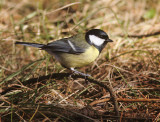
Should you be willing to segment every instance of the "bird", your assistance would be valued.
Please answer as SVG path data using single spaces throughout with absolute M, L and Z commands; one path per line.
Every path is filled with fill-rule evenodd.
M 75 69 L 76 68 L 82 67 L 87 65 L 93 62 L 97 58 L 108 42 L 113 42 L 108 36 L 106 32 L 100 29 L 92 29 L 84 33 L 79 33 L 70 37 L 66 38 L 64 38 L 51 42 L 47 44 L 42 44 L 26 42 L 18 42 L 20 41 L 15 42 L 15 44 L 34 47 L 39 49 L 44 50 L 55 57 L 56 60 L 64 67 L 71 70 L 72 71 L 77 74 L 78 74 L 88 77 L 86 76 L 90 76 L 90 75 L 83 73 Z

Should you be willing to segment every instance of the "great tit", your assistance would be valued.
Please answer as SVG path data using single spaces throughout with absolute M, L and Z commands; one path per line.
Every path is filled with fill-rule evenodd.
M 81 67 L 87 65 L 95 60 L 99 55 L 102 50 L 108 42 L 112 42 L 114 41 L 110 40 L 107 34 L 107 33 L 102 30 L 98 29 L 92 29 L 90 30 L 84 34 L 79 34 L 72 36 L 68 38 L 63 38 L 59 40 L 55 41 L 52 42 L 45 45 L 46 44 L 42 44 L 23 42 L 18 42 L 14 43 L 17 44 L 39 48 L 46 51 L 50 54 L 54 56 L 56 60 L 58 60 L 62 66 L 73 71 L 73 72 L 86 76 L 89 76 L 74 69 L 77 67 Z

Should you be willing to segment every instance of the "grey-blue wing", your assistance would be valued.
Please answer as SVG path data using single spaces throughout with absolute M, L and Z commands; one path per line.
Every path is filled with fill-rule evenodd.
M 48 45 L 43 46 L 42 49 L 47 51 L 55 53 L 56 52 L 62 52 L 74 54 L 79 54 L 84 52 L 85 50 L 85 49 L 79 46 L 78 46 L 73 42 L 71 42 L 73 41 L 69 39 L 71 38 L 64 38 L 59 40 L 46 44 Z

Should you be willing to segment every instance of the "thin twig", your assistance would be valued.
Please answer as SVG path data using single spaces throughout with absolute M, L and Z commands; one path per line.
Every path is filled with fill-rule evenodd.
M 160 34 L 160 29 L 159 31 L 147 34 L 137 35 L 127 35 L 127 37 L 136 38 L 141 38 L 146 37 L 155 36 Z M 125 35 L 120 35 L 121 37 L 125 37 Z
M 75 3 L 71 3 L 66 5 L 62 7 L 52 11 L 47 13 L 47 15 L 52 13 L 53 15 L 53 13 L 61 10 L 74 5 L 82 3 L 80 2 L 73 2 Z
M 131 99 L 121 98 L 117 98 L 117 101 L 120 102 L 160 102 L 160 99 L 147 99 L 143 98 L 139 99 Z M 92 102 L 91 104 L 90 102 L 90 106 L 92 106 L 96 104 L 98 104 L 104 102 L 108 102 L 111 100 L 108 98 L 104 99 L 98 100 Z

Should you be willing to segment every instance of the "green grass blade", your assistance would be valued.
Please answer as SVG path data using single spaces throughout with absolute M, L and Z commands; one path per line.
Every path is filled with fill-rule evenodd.
M 41 60 L 37 60 L 23 67 L 23 68 L 16 72 L 10 75 L 3 80 L 2 81 L 0 84 L 1 85 L 9 80 L 13 79 L 12 78 L 16 76 L 30 67 L 36 63 L 45 59 L 39 59 Z

